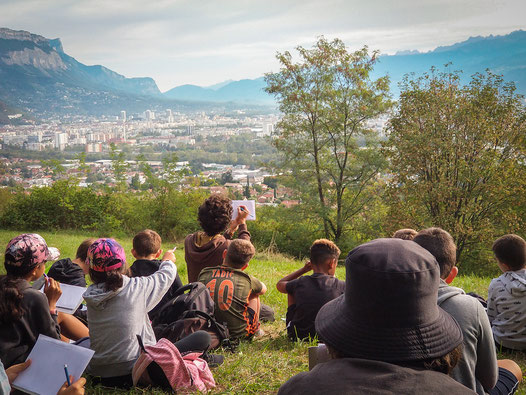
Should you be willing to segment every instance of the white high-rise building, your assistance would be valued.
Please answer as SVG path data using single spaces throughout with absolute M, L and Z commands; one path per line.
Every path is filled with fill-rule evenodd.
M 274 125 L 271 123 L 266 123 L 268 124 L 264 124 L 263 131 L 264 135 L 268 135 L 269 136 L 273 133 L 274 129 Z
M 173 114 L 171 109 L 168 109 L 166 110 L 167 114 L 167 120 L 169 123 L 173 123 L 174 121 L 174 119 Z
M 147 121 L 155 120 L 155 112 L 151 110 L 146 110 L 145 113 L 145 117 Z
M 120 120 L 123 120 L 121 121 L 126 122 L 127 118 L 126 117 L 126 111 L 122 110 L 120 113 Z
M 66 133 L 56 133 L 55 136 L 55 142 L 54 140 L 55 148 L 56 148 L 62 151 L 63 150 L 64 150 L 68 142 L 68 134 Z

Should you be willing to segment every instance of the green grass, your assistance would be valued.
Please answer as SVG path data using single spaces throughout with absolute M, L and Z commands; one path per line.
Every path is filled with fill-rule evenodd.
M 272 306 L 276 312 L 276 322 L 261 324 L 266 334 L 250 343 L 242 343 L 235 354 L 224 351 L 225 361 L 223 365 L 212 370 L 217 386 L 211 393 L 216 394 L 234 394 L 243 393 L 262 394 L 275 393 L 281 384 L 295 374 L 308 369 L 307 358 L 307 348 L 312 343 L 304 342 L 291 343 L 286 337 L 284 318 L 286 313 L 287 297 L 276 290 L 275 285 L 279 279 L 302 266 L 301 262 L 276 255 L 270 256 L 258 253 L 246 271 L 267 284 L 268 292 L 262 298 L 262 302 Z M 85 233 L 64 233 L 40 232 L 50 246 L 59 248 L 62 257 L 74 257 L 77 247 L 85 238 L 98 236 Z M 487 298 L 487 289 L 491 278 L 469 275 L 456 278 L 452 285 L 475 292 Z M 117 391 L 98 386 L 94 387 L 87 383 L 87 394 L 163 394 L 164 392 L 153 389 L 134 389 L 130 391 Z M 185 283 L 187 278 L 182 245 L 178 244 L 176 252 L 177 266 L 181 278 Z M 524 371 L 526 367 L 526 354 L 520 353 L 509 354 L 501 353 L 498 358 L 509 358 L 515 360 Z M 11 238 L 22 232 L 10 231 L 0 231 L 0 246 L 3 250 Z M 131 238 L 117 238 L 126 251 L 129 265 L 133 261 L 131 254 L 132 243 Z M 337 278 L 345 279 L 345 267 L 337 267 Z M 522 385 L 517 393 L 526 395 L 526 385 Z M 0 257 L 0 272 L 4 272 L 3 261 L 3 253 Z M 164 244 L 163 249 L 173 248 L 173 244 Z

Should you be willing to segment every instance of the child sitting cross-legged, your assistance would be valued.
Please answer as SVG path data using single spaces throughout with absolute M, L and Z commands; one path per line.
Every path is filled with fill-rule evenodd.
M 267 290 L 265 284 L 254 277 L 245 273 L 244 270 L 248 267 L 250 259 L 254 256 L 255 250 L 253 246 L 248 240 L 237 239 L 232 241 L 228 247 L 223 253 L 223 265 L 204 268 L 201 272 L 198 280 L 206 285 L 215 304 L 215 310 L 214 314 L 217 321 L 226 323 L 232 339 L 250 338 L 259 330 L 259 317 L 261 306 L 259 296 L 264 294 Z
M 317 313 L 324 304 L 343 294 L 345 290 L 345 282 L 335 278 L 335 272 L 340 252 L 339 248 L 332 242 L 326 239 L 318 239 L 312 245 L 310 251 L 310 261 L 306 263 L 304 267 L 282 278 L 277 284 L 277 291 L 288 294 L 288 308 L 286 319 L 288 336 L 292 339 L 314 338 L 316 334 L 314 323 Z M 302 276 L 312 270 L 313 274 L 309 276 Z
M 133 248 L 131 251 L 136 260 L 130 267 L 130 271 L 131 277 L 148 276 L 158 271 L 162 262 L 159 258 L 162 254 L 161 243 L 161 238 L 158 233 L 150 229 L 146 229 L 135 235 L 133 239 Z M 162 299 L 148 314 L 151 320 L 152 320 L 161 307 L 173 298 L 174 293 L 183 285 L 178 273 L 174 281 Z
M 492 280 L 489 286 L 487 312 L 492 328 L 494 338 L 498 348 L 518 350 L 526 350 L 526 241 L 519 236 L 512 233 L 498 238 L 494 243 L 492 248 L 499 267 L 503 273 L 500 277 Z

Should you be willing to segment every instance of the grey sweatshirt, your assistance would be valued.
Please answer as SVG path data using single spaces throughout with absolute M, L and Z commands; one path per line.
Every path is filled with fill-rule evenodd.
M 461 289 L 447 285 L 445 281 L 441 280 L 438 292 L 438 305 L 456 319 L 460 326 L 463 334 L 463 356 L 451 374 L 454 379 L 480 394 L 484 394 L 496 385 L 498 374 L 498 369 L 495 348 L 490 324 L 484 308 L 478 300 L 468 295 Z
M 492 328 L 495 341 L 507 348 L 522 350 L 526 350 L 526 269 L 515 271 L 509 271 L 504 273 L 499 277 L 491 281 L 488 291 L 488 301 L 487 312 Z
M 160 266 L 159 270 L 150 276 L 129 278 L 123 275 L 123 287 L 115 291 L 106 291 L 103 283 L 91 285 L 83 295 L 87 305 L 91 347 L 95 352 L 87 371 L 91 375 L 103 377 L 112 377 L 130 374 L 140 352 L 136 335 L 140 334 L 145 345 L 154 345 L 156 341 L 147 313 L 156 306 L 170 287 L 176 277 L 177 271 L 176 267 L 171 261 L 165 261 Z

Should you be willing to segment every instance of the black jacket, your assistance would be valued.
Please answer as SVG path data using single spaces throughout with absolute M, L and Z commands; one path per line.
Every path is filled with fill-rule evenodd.
M 50 313 L 47 297 L 41 292 L 32 288 L 26 280 L 20 280 L 19 287 L 23 294 L 22 305 L 25 311 L 24 315 L 17 321 L 6 323 L 0 321 L 0 357 L 6 369 L 15 364 L 24 362 L 36 342 L 39 334 L 45 335 L 56 339 L 60 339 L 60 330 L 57 320 L 57 316 Z
M 147 276 L 151 275 L 156 272 L 159 268 L 162 261 L 158 260 L 151 260 L 139 259 L 132 264 L 130 268 L 131 277 Z M 176 278 L 170 288 L 159 303 L 148 313 L 150 320 L 153 320 L 154 317 L 163 305 L 172 299 L 175 292 L 183 285 L 178 273 L 177 274 Z
M 66 258 L 55 262 L 50 268 L 48 272 L 48 276 L 52 278 L 61 283 L 72 285 L 85 287 L 87 286 L 84 273 L 81 267 L 76 264 L 72 262 L 70 258 Z

